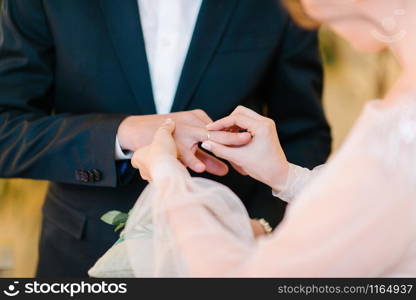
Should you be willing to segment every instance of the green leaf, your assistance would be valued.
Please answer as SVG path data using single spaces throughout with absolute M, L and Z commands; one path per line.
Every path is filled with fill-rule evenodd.
M 109 211 L 101 217 L 101 220 L 106 223 L 112 225 L 114 225 L 114 221 L 115 221 L 118 215 L 123 214 L 119 211 Z
M 117 232 L 124 228 L 125 227 L 125 223 L 121 223 L 119 224 L 115 227 L 114 231 Z
M 128 214 L 124 213 L 120 213 L 117 215 L 116 216 L 113 221 L 113 225 L 117 226 L 123 223 L 126 223 L 128 219 Z

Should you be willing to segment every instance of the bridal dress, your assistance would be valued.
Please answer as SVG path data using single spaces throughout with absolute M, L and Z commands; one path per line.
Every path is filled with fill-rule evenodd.
M 237 196 L 226 187 L 215 182 L 199 178 L 192 178 L 187 171 L 175 158 L 163 157 L 151 170 L 152 182 L 141 196 L 132 212 L 125 233 L 128 256 L 134 275 L 139 276 L 182 277 L 412 277 L 416 276 L 416 96 L 402 99 L 389 107 L 380 101 L 372 101 L 367 104 L 361 116 L 341 149 L 323 166 L 311 171 L 292 165 L 286 186 L 275 195 L 290 203 L 284 220 L 272 234 L 256 240 L 253 236 L 247 213 Z M 151 222 L 151 245 L 143 254 L 143 240 L 135 237 Z

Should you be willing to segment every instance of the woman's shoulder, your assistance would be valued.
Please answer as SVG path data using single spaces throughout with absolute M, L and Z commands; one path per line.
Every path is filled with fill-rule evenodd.
M 363 153 L 367 149 L 369 154 L 379 159 L 385 166 L 397 168 L 398 166 L 407 167 L 416 160 L 416 93 L 415 95 L 402 97 L 388 103 L 378 100 L 371 101 L 366 105 L 354 131 L 357 138 L 361 143 Z
M 367 103 L 359 121 L 363 126 L 368 127 L 369 131 L 367 133 L 375 138 L 379 138 L 381 141 L 394 144 L 401 144 L 402 146 L 416 144 L 416 94 L 413 96 L 408 96 L 386 103 L 380 100 L 373 100 Z

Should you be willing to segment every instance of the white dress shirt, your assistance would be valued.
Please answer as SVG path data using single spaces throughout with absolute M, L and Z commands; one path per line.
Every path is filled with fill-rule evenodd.
M 184 64 L 192 38 L 194 30 L 202 2 L 202 0 L 138 0 L 142 30 L 143 30 L 145 44 L 152 85 L 153 94 L 156 108 L 158 114 L 165 114 L 170 113 Z M 117 140 L 116 141 L 116 159 L 130 159 L 131 155 L 123 152 Z

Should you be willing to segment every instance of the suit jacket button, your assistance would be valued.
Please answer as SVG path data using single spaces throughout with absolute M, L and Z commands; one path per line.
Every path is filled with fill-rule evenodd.
M 91 171 L 87 171 L 88 177 L 88 182 L 94 182 L 95 180 L 94 179 L 94 175 L 92 171 L 90 170 Z
M 80 182 L 87 183 L 90 181 L 89 178 L 89 174 L 85 171 L 81 170 L 77 170 L 75 176 L 76 174 L 76 180 Z
M 102 175 L 101 171 L 96 169 L 92 169 L 91 172 L 93 175 L 93 180 L 94 182 L 98 182 L 102 180 Z

